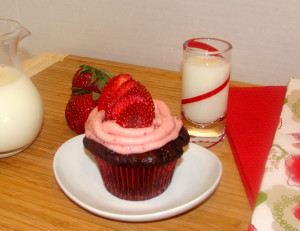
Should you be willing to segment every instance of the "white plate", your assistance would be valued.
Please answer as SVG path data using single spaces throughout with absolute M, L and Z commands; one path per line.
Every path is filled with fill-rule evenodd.
M 137 222 L 152 221 L 167 218 L 184 212 L 194 207 L 202 202 L 210 196 L 216 188 L 220 180 L 222 173 L 222 165 L 219 159 L 210 151 L 195 144 L 190 143 L 187 149 L 178 163 L 171 183 L 167 190 L 162 194 L 149 200 L 143 201 L 128 201 L 119 199 L 108 192 L 103 184 L 100 173 L 94 160 L 85 150 L 82 142 L 84 135 L 79 135 L 65 142 L 57 151 L 54 158 L 53 166 L 56 179 L 60 187 L 70 199 L 87 210 L 93 213 L 107 218 L 125 221 Z

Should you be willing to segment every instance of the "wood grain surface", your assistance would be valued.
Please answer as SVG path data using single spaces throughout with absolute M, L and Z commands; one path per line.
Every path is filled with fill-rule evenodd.
M 219 146 L 211 149 L 221 160 L 223 167 L 223 174 L 220 184 L 212 196 L 195 208 L 178 216 L 156 222 L 138 223 L 121 222 L 103 218 L 87 211 L 71 201 L 63 192 L 56 182 L 53 171 L 53 158 L 58 148 L 67 140 L 77 135 L 67 126 L 64 115 L 65 108 L 71 93 L 70 87 L 73 75 L 81 64 L 87 64 L 107 70 L 114 74 L 123 73 L 129 73 L 137 80 L 142 82 L 149 90 L 154 98 L 164 100 L 169 106 L 173 114 L 179 116 L 180 112 L 181 84 L 181 74 L 176 72 L 114 62 L 74 56 L 68 56 L 38 73 L 31 78 L 41 94 L 44 106 L 44 122 L 40 134 L 34 143 L 23 152 L 11 157 L 0 159 L 0 182 L 1 186 L 0 193 L 0 230 L 23 230 L 38 231 L 61 230 L 118 230 L 127 231 L 141 230 L 145 231 L 150 230 L 220 230 L 224 231 L 239 230 L 247 230 L 251 215 L 251 210 L 227 139 Z M 231 82 L 231 86 L 254 86 L 246 83 Z

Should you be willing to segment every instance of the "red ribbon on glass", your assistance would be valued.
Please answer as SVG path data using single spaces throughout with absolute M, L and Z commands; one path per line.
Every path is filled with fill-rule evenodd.
M 214 47 L 209 45 L 198 41 L 192 40 L 191 40 L 187 42 L 188 47 L 191 47 L 200 49 L 210 52 L 219 51 Z M 186 47 L 183 48 L 186 49 Z
M 182 104 L 185 104 L 197 102 L 208 98 L 214 95 L 215 95 L 221 91 L 226 87 L 229 82 L 230 76 L 229 76 L 225 82 L 221 85 L 215 89 L 211 91 L 201 95 L 194 97 L 186 99 L 182 99 Z

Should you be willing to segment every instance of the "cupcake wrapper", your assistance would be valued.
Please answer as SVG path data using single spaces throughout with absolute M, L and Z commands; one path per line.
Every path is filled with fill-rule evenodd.
M 117 197 L 122 199 L 135 201 L 146 200 L 157 196 L 164 192 L 168 187 L 172 179 L 173 174 L 177 163 L 177 159 L 170 163 L 161 166 L 153 167 L 129 167 L 114 165 L 110 164 L 98 157 L 96 159 L 102 178 L 104 184 L 107 190 L 112 194 Z

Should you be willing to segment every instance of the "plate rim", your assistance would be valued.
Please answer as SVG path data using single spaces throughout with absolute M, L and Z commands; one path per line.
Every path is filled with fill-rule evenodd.
M 56 181 L 61 189 L 65 195 L 69 197 L 71 200 L 82 208 L 96 215 L 110 219 L 115 220 L 131 222 L 147 222 L 161 220 L 178 215 L 182 213 L 190 210 L 194 208 L 203 202 L 209 197 L 211 196 L 218 186 L 222 176 L 223 170 L 222 164 L 220 160 L 214 153 L 207 149 L 196 144 L 190 142 L 188 148 L 185 152 L 191 149 L 197 149 L 201 152 L 205 152 L 205 154 L 211 156 L 218 167 L 218 173 L 210 186 L 201 194 L 193 198 L 189 201 L 185 203 L 175 206 L 166 210 L 162 211 L 140 214 L 127 214 L 108 212 L 104 210 L 100 210 L 87 204 L 83 201 L 74 196 L 61 180 L 57 169 L 58 165 L 57 163 L 59 155 L 62 155 L 62 149 L 65 148 L 66 144 L 78 140 L 82 140 L 85 134 L 81 134 L 71 138 L 63 143 L 57 150 L 54 156 L 53 161 L 53 169 Z M 78 145 L 83 145 L 82 142 Z M 139 203 L 139 201 L 136 202 Z

